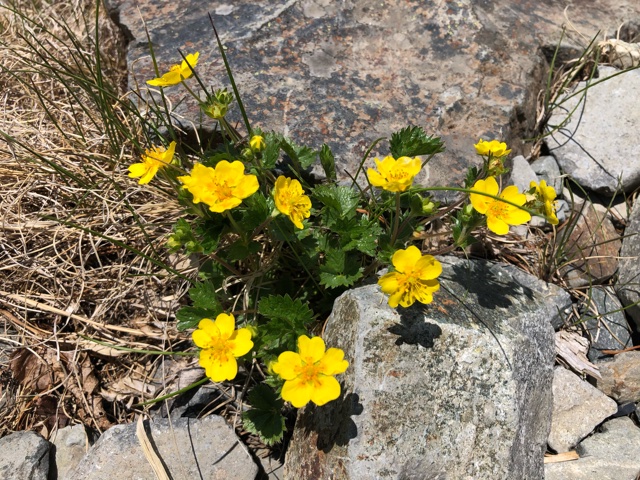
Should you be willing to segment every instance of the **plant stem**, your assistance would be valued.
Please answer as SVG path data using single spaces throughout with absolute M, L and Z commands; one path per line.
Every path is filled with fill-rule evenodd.
M 395 205 L 395 209 L 394 222 L 391 240 L 391 245 L 394 245 L 397 238 L 398 233 L 399 229 L 400 207 L 400 192 L 396 192 L 395 201 L 396 199 Z

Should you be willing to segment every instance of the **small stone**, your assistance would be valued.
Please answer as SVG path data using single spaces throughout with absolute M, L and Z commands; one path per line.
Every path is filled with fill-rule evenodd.
M 93 443 L 88 436 L 84 425 L 80 424 L 70 426 L 57 430 L 51 437 L 51 441 L 55 446 L 55 467 L 58 478 L 67 478 L 71 470 L 76 467 Z
M 612 287 L 600 287 L 594 286 L 587 291 L 587 298 L 582 303 L 580 308 L 581 312 L 580 324 L 586 337 L 591 343 L 588 355 L 589 360 L 593 361 L 607 356 L 599 351 L 604 350 L 621 350 L 631 345 L 631 330 L 626 319 L 621 302 L 617 297 Z
M 549 447 L 559 453 L 566 452 L 573 448 L 583 438 L 593 431 L 595 427 L 608 417 L 617 412 L 617 403 L 564 367 L 555 367 L 553 383 L 553 409 L 551 429 L 548 441 Z
M 545 180 L 548 185 L 553 187 L 557 195 L 561 195 L 563 188 L 562 175 L 557 162 L 553 156 L 541 156 L 530 164 L 531 167 L 540 180 Z
M 49 458 L 51 444 L 38 434 L 32 431 L 27 431 L 23 432 L 15 432 L 0 439 L 0 478 L 8 480 L 48 480 L 50 459 Z
M 547 137 L 547 144 L 564 172 L 570 176 L 580 185 L 595 192 L 610 196 L 622 191 L 629 193 L 640 185 L 640 145 L 637 141 L 637 133 L 640 128 L 640 110 L 629 107 L 629 99 L 638 97 L 640 93 L 640 72 L 636 70 L 621 72 L 616 68 L 598 67 L 599 78 L 592 80 L 598 83 L 590 87 L 586 95 L 575 95 L 563 102 L 562 107 L 554 110 L 548 124 L 549 130 L 567 121 L 563 128 Z M 580 82 L 572 93 L 588 86 L 586 82 Z M 567 122 L 568 112 L 574 113 Z
M 564 224 L 559 230 L 558 236 L 565 234 L 566 229 L 570 229 L 564 251 L 569 261 L 560 270 L 565 280 L 571 287 L 576 288 L 591 284 L 598 284 L 610 278 L 615 272 L 618 266 L 618 257 L 621 245 L 620 237 L 607 216 L 597 212 L 590 202 L 586 202 L 578 210 L 578 216 L 576 220 Z
M 512 159 L 513 162 L 510 176 L 510 184 L 517 186 L 519 191 L 521 192 L 529 190 L 531 181 L 538 183 L 538 177 L 527 160 L 521 154 Z
M 640 351 L 630 351 L 615 355 L 613 359 L 607 359 L 596 362 L 602 378 L 597 381 L 597 387 L 605 394 L 615 399 L 618 403 L 635 402 L 640 401 Z
M 619 417 L 611 420 L 602 425 L 601 432 L 596 433 L 582 442 L 577 449 L 580 460 L 545 464 L 545 480 L 636 480 L 640 471 L 640 429 L 636 427 L 631 419 L 627 417 Z
M 180 418 L 174 419 L 156 419 L 147 425 L 150 439 L 172 478 L 189 478 L 254 480 L 258 471 L 257 466 L 233 431 L 220 416 L 209 416 L 201 419 Z M 111 480 L 123 477 L 122 473 L 127 472 L 127 478 L 134 478 L 138 480 L 156 480 L 155 475 L 142 451 L 136 432 L 136 424 L 115 425 L 105 432 L 69 476 L 69 480 Z

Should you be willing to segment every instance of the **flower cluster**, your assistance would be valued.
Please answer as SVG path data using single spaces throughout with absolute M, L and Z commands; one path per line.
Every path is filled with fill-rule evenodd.
M 256 192 L 259 187 L 256 175 L 248 175 L 244 173 L 245 165 L 240 161 L 229 162 L 223 159 L 214 167 L 207 167 L 199 163 L 195 164 L 189 176 L 179 176 L 178 179 L 193 196 L 193 203 L 205 203 L 212 212 L 220 213 L 236 207 L 241 204 L 243 199 L 247 198 Z
M 311 201 L 309 197 L 305 194 L 299 181 L 294 179 L 287 178 L 283 176 L 279 176 L 276 180 L 273 193 L 275 204 L 277 211 L 287 216 L 298 229 L 303 229 L 304 227 L 302 220 L 310 217 Z
M 414 178 L 421 170 L 421 160 L 418 158 L 401 157 L 396 160 L 391 156 L 387 156 L 381 161 L 375 157 L 375 161 L 378 171 L 371 168 L 367 169 L 367 174 L 369 181 L 373 186 L 378 187 L 391 192 L 404 192 L 412 185 Z
M 539 210 L 543 213 L 547 220 L 552 225 L 557 225 L 559 221 L 556 215 L 556 193 L 553 187 L 547 185 L 545 180 L 541 180 L 538 185 L 535 181 L 530 182 L 530 192 L 534 197 L 534 201 L 532 207 L 540 206 Z

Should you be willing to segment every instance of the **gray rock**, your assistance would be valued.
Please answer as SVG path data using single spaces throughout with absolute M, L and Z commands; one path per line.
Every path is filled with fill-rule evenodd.
M 165 4 L 147 0 L 107 0 L 107 4 L 130 37 L 128 60 L 140 83 L 154 76 L 141 17 L 145 20 L 162 70 L 180 60 L 177 50 L 202 52 L 198 69 L 206 85 L 228 85 L 215 44 L 206 12 L 210 12 L 222 38 L 247 111 L 255 126 L 277 130 L 317 150 L 326 141 L 337 157 L 339 175 L 353 174 L 364 152 L 375 138 L 388 135 L 408 125 L 421 125 L 430 133 L 444 136 L 447 152 L 435 157 L 418 180 L 427 185 L 459 185 L 469 166 L 481 163 L 472 146 L 479 138 L 504 140 L 518 153 L 527 153 L 521 139 L 533 128 L 537 95 L 545 73 L 545 59 L 538 53 L 544 36 L 554 45 L 565 19 L 562 4 L 555 2 L 532 2 L 525 0 L 500 0 L 491 2 L 461 1 L 451 7 L 447 2 L 431 6 L 420 0 L 348 0 L 334 3 L 326 0 L 239 0 L 213 3 L 178 0 Z M 574 9 L 571 21 L 596 31 L 606 29 L 615 32 L 618 17 L 640 14 L 640 5 L 622 5 L 616 0 L 599 0 L 597 9 Z M 195 104 L 180 86 L 166 91 L 176 105 L 185 100 L 175 113 L 199 122 Z M 373 151 L 373 157 L 387 154 L 385 142 Z M 237 106 L 231 113 L 233 121 L 240 119 Z M 213 122 L 204 118 L 203 129 L 211 129 Z M 537 28 L 521 28 L 533 22 Z
M 615 272 L 618 266 L 618 257 L 621 245 L 620 237 L 607 216 L 593 207 L 590 202 L 584 202 L 579 207 L 570 221 L 560 227 L 558 237 L 567 239 L 563 249 L 566 259 L 560 271 L 567 283 L 574 288 L 601 283 L 611 277 Z
M 598 68 L 599 78 L 592 81 L 593 85 L 587 90 L 586 99 L 580 94 L 574 96 L 554 109 L 547 128 L 551 130 L 566 120 L 568 113 L 578 107 L 565 126 L 547 138 L 547 144 L 564 172 L 573 178 L 580 185 L 595 192 L 611 195 L 621 191 L 629 193 L 640 185 L 640 145 L 637 141 L 637 133 L 640 128 L 640 110 L 629 103 L 632 98 L 634 103 L 640 96 L 640 71 L 634 70 L 615 76 L 620 70 L 610 67 L 602 66 Z M 580 82 L 573 91 L 578 91 L 588 86 L 588 82 Z
M 553 156 L 541 156 L 530 164 L 531 168 L 536 174 L 540 180 L 545 180 L 548 186 L 553 186 L 557 195 L 562 195 L 563 183 L 560 169 L 557 162 Z
M 602 426 L 602 431 L 586 439 L 578 446 L 577 450 L 581 458 L 575 461 L 545 464 L 545 480 L 636 480 L 640 471 L 640 431 L 627 416 L 610 420 Z
M 564 199 L 556 200 L 556 216 L 558 219 L 560 225 L 565 221 L 566 221 L 570 214 L 571 209 L 567 201 L 563 200 Z
M 47 480 L 49 471 L 50 457 L 50 450 L 51 444 L 38 434 L 32 431 L 27 431 L 23 432 L 15 432 L 0 439 L 0 477 L 4 480 Z
M 580 324 L 586 336 L 591 342 L 588 358 L 592 361 L 604 357 L 600 350 L 619 350 L 631 346 L 631 330 L 626 319 L 621 302 L 617 297 L 612 287 L 594 287 L 588 290 L 587 297 L 580 306 L 581 313 Z
M 539 181 L 538 177 L 527 160 L 521 155 L 514 157 L 510 174 L 510 184 L 517 186 L 520 192 L 529 190 L 531 181 L 537 182 Z
M 640 330 L 640 292 L 640 245 L 640 202 L 636 201 L 631 212 L 628 225 L 625 231 L 625 237 L 622 242 L 622 247 L 620 252 L 620 256 L 618 274 L 618 279 L 615 286 L 618 296 L 622 302 L 627 308 L 626 313 L 634 323 L 636 330 Z
M 622 404 L 628 402 L 636 402 L 640 401 L 640 351 L 629 351 L 614 356 L 613 359 L 607 359 L 596 362 L 602 378 L 597 381 L 597 387 L 607 395 L 615 399 L 618 403 Z
M 343 349 L 351 366 L 341 377 L 343 392 L 339 399 L 322 407 L 308 406 L 300 412 L 285 464 L 286 477 L 294 479 L 445 478 L 487 478 L 496 479 L 541 478 L 543 474 L 542 458 L 550 425 L 552 368 L 554 356 L 553 334 L 544 298 L 515 280 L 502 265 L 447 257 L 443 261 L 442 287 L 430 305 L 417 304 L 408 309 L 391 309 L 376 284 L 346 292 L 338 299 L 325 329 L 326 345 Z
M 62 479 L 67 478 L 72 469 L 76 467 L 85 455 L 93 442 L 88 436 L 84 425 L 78 424 L 79 425 L 69 426 L 58 430 L 51 436 L 50 441 L 55 445 L 55 459 L 52 463 L 57 473 L 57 477 Z
M 548 441 L 549 446 L 558 453 L 567 452 L 577 445 L 579 441 L 592 432 L 596 426 L 608 417 L 616 413 L 618 409 L 616 402 L 609 398 L 597 389 L 570 371 L 562 367 L 557 367 L 554 372 L 553 387 L 553 409 L 551 429 Z
M 151 441 L 172 478 L 191 478 L 254 480 L 258 469 L 246 449 L 229 426 L 218 416 L 209 416 L 201 419 L 180 418 L 174 419 L 156 419 L 149 425 Z M 122 472 L 127 472 L 127 478 L 142 480 L 155 480 L 156 477 L 144 455 L 136 435 L 136 424 L 116 425 L 105 432 L 69 476 L 69 480 L 78 480 L 90 478 L 94 480 L 111 480 L 122 477 Z

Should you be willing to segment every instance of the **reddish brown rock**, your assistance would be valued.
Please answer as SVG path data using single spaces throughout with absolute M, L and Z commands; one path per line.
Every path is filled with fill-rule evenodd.
M 106 1 L 132 39 L 127 56 L 138 83 L 154 76 L 141 17 L 146 21 L 156 55 L 163 69 L 180 60 L 177 50 L 202 52 L 198 69 L 208 86 L 228 86 L 207 16 L 210 12 L 227 48 L 227 52 L 251 119 L 259 126 L 280 131 L 316 149 L 325 141 L 336 154 L 340 176 L 346 169 L 353 172 L 370 142 L 410 124 L 424 126 L 429 133 L 444 137 L 448 151 L 434 159 L 419 179 L 423 184 L 459 185 L 469 165 L 478 161 L 473 146 L 480 137 L 505 139 L 517 154 L 528 148 L 519 140 L 530 135 L 535 119 L 535 106 L 547 64 L 541 49 L 555 44 L 568 17 L 584 39 L 600 32 L 612 35 L 623 21 L 640 16 L 640 4 L 634 0 L 577 1 L 565 12 L 564 2 L 520 0 L 427 2 L 419 0 L 347 0 L 339 2 L 324 0 L 245 0 L 201 2 L 186 0 L 159 2 L 148 0 L 110 0 Z M 175 104 L 187 96 L 180 86 L 167 91 Z M 199 123 L 193 111 L 181 106 L 175 112 Z M 386 143 L 379 146 L 380 155 L 388 152 Z M 213 124 L 205 118 L 204 128 Z
M 640 352 L 636 351 L 631 351 L 616 355 L 613 360 L 603 361 L 597 363 L 602 379 L 597 381 L 597 387 L 605 394 L 613 398 L 620 404 L 640 401 Z

